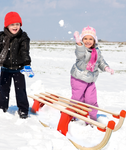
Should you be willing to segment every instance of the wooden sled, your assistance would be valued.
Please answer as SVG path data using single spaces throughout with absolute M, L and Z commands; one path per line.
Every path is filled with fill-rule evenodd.
M 101 131 L 105 132 L 105 135 L 102 141 L 97 145 L 93 147 L 84 147 L 70 140 L 73 145 L 78 149 L 83 150 L 99 150 L 103 148 L 108 142 L 112 133 L 112 132 L 115 128 L 115 122 L 113 121 L 109 121 L 107 126 L 103 124 L 88 118 L 87 119 L 88 111 L 92 111 L 91 110 L 90 108 L 93 108 L 91 106 L 84 107 L 87 105 L 84 103 L 79 103 L 78 105 L 78 101 L 73 100 L 71 99 L 67 99 L 63 97 L 61 97 L 57 95 L 49 93 L 48 94 L 44 93 L 39 93 L 41 94 L 35 94 L 35 96 L 27 96 L 29 97 L 33 99 L 34 99 L 34 103 L 32 108 L 34 108 L 35 109 L 31 111 L 35 112 L 38 111 L 39 107 L 41 107 L 45 104 L 59 110 L 64 113 L 69 115 L 73 117 L 75 117 L 84 121 L 94 125 L 98 127 L 96 128 Z M 113 113 L 109 112 L 109 113 L 111 113 L 113 115 L 118 116 L 118 114 Z M 47 127 L 47 125 L 41 122 L 43 126 Z M 103 110 L 104 112 L 108 112 L 108 111 Z M 58 106 L 53 104 L 58 104 Z M 98 108 L 101 110 L 103 109 Z M 120 126 L 116 128 L 118 128 L 121 126 L 117 125 Z M 60 107 L 63 106 L 65 107 Z M 67 108 L 69 109 L 66 109 Z M 83 110 L 80 110 L 81 109 Z

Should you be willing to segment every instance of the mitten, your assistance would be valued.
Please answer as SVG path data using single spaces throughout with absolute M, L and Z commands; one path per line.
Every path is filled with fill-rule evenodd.
M 114 74 L 114 70 L 108 67 L 105 67 L 105 71 L 110 73 L 113 74 Z
M 24 66 L 24 70 L 23 68 L 20 72 L 22 73 L 26 73 L 28 77 L 32 78 L 34 75 L 34 74 L 30 66 Z
M 76 43 L 80 43 L 80 39 L 79 32 L 77 31 L 75 31 L 74 36 Z

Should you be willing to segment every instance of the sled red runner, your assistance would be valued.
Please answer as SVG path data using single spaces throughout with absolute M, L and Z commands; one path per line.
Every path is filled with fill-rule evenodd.
M 35 94 L 35 96 L 29 96 L 29 97 L 34 99 L 34 103 L 32 107 L 32 112 L 34 112 L 38 111 L 40 107 L 41 107 L 45 104 L 50 106 L 61 111 L 61 117 L 58 125 L 61 129 L 63 128 L 65 132 L 61 133 L 65 135 L 68 129 L 68 125 L 73 116 L 84 121 L 94 125 L 97 126 L 98 129 L 105 132 L 105 135 L 102 141 L 97 145 L 93 147 L 83 147 L 74 142 L 70 140 L 76 148 L 77 148 L 81 150 L 97 150 L 101 149 L 107 144 L 112 133 L 112 131 L 117 130 L 122 126 L 124 119 L 126 115 L 126 111 L 121 110 L 120 114 L 113 113 L 105 110 L 102 111 L 105 112 L 112 114 L 114 117 L 119 118 L 119 122 L 115 127 L 115 122 L 113 121 L 109 121 L 107 126 L 91 119 L 87 118 L 88 114 L 88 112 L 90 112 L 92 107 L 94 107 L 95 106 L 90 106 L 84 103 L 79 102 L 75 100 L 65 98 L 54 94 L 48 93 L 41 93 L 39 94 Z M 98 108 L 97 109 L 101 111 L 103 110 L 99 108 Z M 64 118 L 66 123 L 65 125 L 64 123 Z M 44 126 L 48 126 L 46 125 L 42 123 Z M 55 104 L 55 103 L 59 105 L 58 106 L 56 105 Z M 62 106 L 64 107 L 61 107 Z

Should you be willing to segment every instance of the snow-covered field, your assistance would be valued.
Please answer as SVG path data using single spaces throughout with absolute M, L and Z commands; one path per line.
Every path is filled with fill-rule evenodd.
M 14 87 L 12 85 L 10 96 L 10 106 L 7 113 L 3 113 L 0 109 L 0 134 L 1 132 L 0 141 L 0 149 L 3 150 L 68 150 L 76 150 L 76 149 L 67 138 L 71 138 L 79 144 L 89 147 L 96 145 L 101 141 L 105 134 L 96 129 L 96 127 L 92 128 L 89 126 L 85 126 L 84 121 L 79 120 L 75 122 L 70 122 L 69 126 L 69 130 L 66 137 L 59 133 L 56 129 L 60 116 L 60 112 L 50 107 L 45 105 L 37 114 L 33 114 L 29 111 L 29 119 L 20 119 L 17 113 L 17 109 L 15 97 Z M 41 92 L 46 91 L 60 95 L 69 98 L 71 97 L 70 76 L 70 70 L 76 58 L 74 53 L 75 45 L 71 42 L 39 42 L 33 41 L 31 43 L 31 47 L 32 67 L 35 74 L 34 78 L 28 78 L 26 75 L 27 92 L 29 95 Z M 115 74 L 111 75 L 105 72 L 103 74 L 101 71 L 99 77 L 96 83 L 99 107 L 105 109 L 118 113 L 122 110 L 126 110 L 126 45 L 121 43 L 100 42 L 99 47 L 101 50 L 105 60 L 107 61 L 111 68 L 115 69 Z M 124 121 L 122 128 L 115 132 L 113 132 L 111 137 L 107 145 L 102 150 L 123 150 L 126 146 L 126 121 Z M 119 120 L 113 118 L 112 116 L 101 112 L 97 113 L 107 115 L 107 117 L 99 117 L 98 121 L 104 124 L 107 124 L 108 120 L 114 119 L 115 123 Z M 39 120 L 40 120 L 48 124 L 50 127 L 45 128 L 40 124 Z M 31 98 L 29 98 L 30 108 L 32 107 L 33 101 Z

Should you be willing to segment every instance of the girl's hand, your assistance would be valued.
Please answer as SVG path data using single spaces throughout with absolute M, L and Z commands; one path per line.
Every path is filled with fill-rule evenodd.
M 105 71 L 111 73 L 113 75 L 114 74 L 114 70 L 108 67 L 105 67 Z
M 75 31 L 74 36 L 76 42 L 79 46 L 81 44 L 80 39 L 79 32 L 77 31 Z

